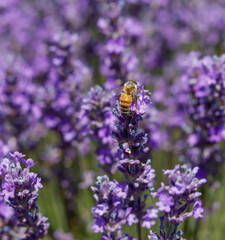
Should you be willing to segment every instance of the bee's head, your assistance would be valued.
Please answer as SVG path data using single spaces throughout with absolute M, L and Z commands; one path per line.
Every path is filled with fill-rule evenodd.
M 133 80 L 131 80 L 127 81 L 124 85 L 124 89 L 125 88 L 127 93 L 131 94 L 137 91 L 138 87 L 138 86 L 137 82 Z

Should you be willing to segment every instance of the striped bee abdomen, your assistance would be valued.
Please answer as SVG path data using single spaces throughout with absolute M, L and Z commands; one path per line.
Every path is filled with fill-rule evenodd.
M 128 94 L 124 93 L 122 93 L 120 97 L 120 109 L 121 113 L 126 114 L 128 114 L 130 111 L 130 107 L 132 103 L 134 98 L 133 95 Z

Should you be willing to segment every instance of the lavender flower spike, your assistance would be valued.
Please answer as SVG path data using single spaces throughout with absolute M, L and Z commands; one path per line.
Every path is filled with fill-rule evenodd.
M 132 102 L 129 112 L 125 114 L 121 111 L 121 107 L 117 104 L 115 111 L 114 111 L 118 118 L 118 122 L 116 129 L 113 133 L 118 143 L 119 147 L 117 154 L 117 156 L 120 160 L 120 165 L 118 168 L 123 174 L 126 180 L 126 185 L 128 189 L 128 194 L 126 198 L 127 207 L 131 208 L 134 215 L 137 219 L 137 227 L 138 239 L 141 239 L 141 227 L 145 227 L 149 229 L 156 223 L 155 219 L 158 215 L 158 210 L 151 206 L 146 209 L 146 201 L 148 197 L 148 194 L 142 194 L 154 187 L 155 170 L 150 165 L 151 161 L 146 159 L 149 149 L 146 145 L 148 138 L 147 134 L 141 131 L 139 127 L 139 123 L 143 118 L 151 102 L 148 91 L 144 89 L 143 85 L 138 85 L 139 93 L 136 100 Z
M 90 131 L 89 131 L 92 136 L 98 144 L 98 146 L 96 150 L 97 158 L 99 162 L 99 166 L 107 173 L 113 173 L 116 171 L 117 163 L 115 157 L 114 157 L 116 149 L 116 144 L 114 144 L 111 130 L 116 122 L 116 118 L 113 114 L 111 108 L 112 110 L 110 103 L 109 98 L 105 92 L 101 87 L 97 85 L 97 86 L 91 88 L 87 96 L 83 99 L 83 103 L 82 107 L 85 112 L 88 119 L 89 119 Z M 115 145 L 115 150 L 113 149 Z
M 116 102 L 116 107 L 114 112 L 117 116 L 118 120 L 118 124 L 116 125 L 116 129 L 113 134 L 117 141 L 119 145 L 120 151 L 118 151 L 118 155 L 120 153 L 122 158 L 135 159 L 139 159 L 147 153 L 149 149 L 146 145 L 148 140 L 148 136 L 146 133 L 142 132 L 138 129 L 138 123 L 142 120 L 144 115 L 147 111 L 151 103 L 150 92 L 146 90 L 144 90 L 144 86 L 138 84 L 138 89 L 139 95 L 138 93 L 137 101 L 133 101 L 131 105 L 129 114 L 125 115 L 121 113 L 119 104 L 120 103 Z
M 131 225 L 138 222 L 135 216 L 131 211 L 131 207 L 127 208 L 125 203 L 128 193 L 128 189 L 127 185 L 123 182 L 119 184 L 116 180 L 112 181 L 109 181 L 109 178 L 106 176 L 101 177 L 99 176 L 96 183 L 97 187 L 92 187 L 92 191 L 95 192 L 94 197 L 97 203 L 96 207 L 92 208 L 92 212 L 94 216 L 94 225 L 92 225 L 92 229 L 93 229 L 95 233 L 102 232 L 102 239 L 107 240 L 111 240 L 133 239 L 129 237 L 126 233 L 123 239 L 122 228 L 123 225 Z
M 156 204 L 160 212 L 161 210 L 164 214 L 160 219 L 160 237 L 155 239 L 169 239 L 167 240 L 181 239 L 179 233 L 177 230 L 178 225 L 186 219 L 191 217 L 198 218 L 202 217 L 203 210 L 201 201 L 199 198 L 201 195 L 201 193 L 197 191 L 197 188 L 206 182 L 206 179 L 199 180 L 196 176 L 199 169 L 198 167 L 191 169 L 184 165 L 180 167 L 179 164 L 172 170 L 164 170 L 164 174 L 168 176 L 169 181 L 169 185 L 167 186 L 163 183 L 161 183 L 161 187 L 154 193 L 152 193 L 153 197 L 157 196 L 159 200 Z M 166 231 L 165 222 L 166 220 L 169 224 L 168 230 Z M 190 206 L 193 205 L 192 211 Z M 186 211 L 188 207 L 190 211 Z M 153 237 L 148 239 L 154 239 Z
M 4 197 L 5 202 L 14 209 L 14 216 L 17 220 L 19 224 L 19 227 L 22 227 L 26 229 L 20 239 L 40 239 L 44 237 L 47 233 L 49 225 L 47 222 L 47 218 L 40 216 L 39 209 L 37 205 L 38 193 L 40 187 L 42 189 L 41 178 L 37 177 L 37 173 L 30 172 L 30 168 L 37 164 L 30 158 L 26 160 L 23 158 L 26 156 L 18 152 L 10 153 L 11 159 L 7 158 L 2 159 L 0 163 L 0 175 L 2 179 L 1 186 L 1 190 L 0 194 Z M 23 164 L 26 167 L 22 167 Z
M 220 150 L 219 143 L 225 139 L 225 78 L 224 74 L 225 66 L 225 54 L 219 57 L 215 56 L 206 56 L 202 58 L 200 57 L 200 53 L 195 52 L 191 52 L 183 62 L 182 66 L 183 74 L 175 82 L 171 89 L 173 90 L 175 98 L 175 103 L 177 111 L 176 115 L 181 117 L 177 125 L 184 127 L 182 127 L 187 138 L 185 141 L 189 144 L 183 144 L 183 148 L 181 148 L 184 156 L 181 156 L 193 166 L 199 166 L 200 170 L 198 174 L 199 178 L 208 176 L 209 175 L 217 175 L 220 171 L 219 167 L 223 158 Z

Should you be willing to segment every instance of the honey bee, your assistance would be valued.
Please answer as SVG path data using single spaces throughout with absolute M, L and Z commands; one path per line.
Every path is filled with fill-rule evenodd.
M 124 85 L 121 92 L 119 101 L 120 109 L 121 113 L 125 115 L 129 114 L 131 105 L 134 100 L 137 99 L 135 94 L 138 92 L 138 85 L 136 81 L 132 80 L 128 81 L 127 81 Z

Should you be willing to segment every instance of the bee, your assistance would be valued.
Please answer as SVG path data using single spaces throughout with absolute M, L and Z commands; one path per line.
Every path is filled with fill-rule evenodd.
M 125 115 L 129 114 L 131 105 L 134 100 L 137 99 L 137 96 L 135 95 L 138 91 L 138 85 L 136 81 L 132 80 L 130 80 L 125 83 L 123 87 L 120 95 L 119 104 L 121 113 Z

